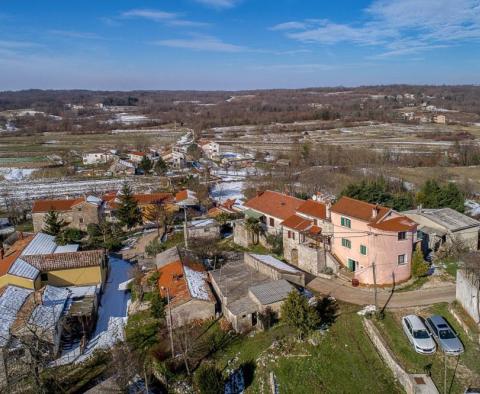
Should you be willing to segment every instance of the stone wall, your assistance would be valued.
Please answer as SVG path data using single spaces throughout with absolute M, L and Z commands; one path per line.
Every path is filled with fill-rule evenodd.
M 415 393 L 414 385 L 412 380 L 410 376 L 400 365 L 382 338 L 376 327 L 374 325 L 370 320 L 364 319 L 363 324 L 366 330 L 367 334 L 383 360 L 388 367 L 392 372 L 394 376 L 404 388 L 407 393 L 411 394 Z
M 172 317 L 173 327 L 178 327 L 189 323 L 195 320 L 206 320 L 210 319 L 215 318 L 215 304 L 216 303 L 193 299 L 188 302 L 174 308 L 172 308 Z
M 292 283 L 297 284 L 301 286 L 305 286 L 305 274 L 301 272 L 295 273 L 281 272 L 270 266 L 261 262 L 248 253 L 244 253 L 244 259 L 245 263 L 257 271 L 266 275 L 272 279 L 277 280 L 284 279 Z
M 478 324 L 480 324 L 480 278 L 476 280 L 474 276 L 470 274 L 468 274 L 463 270 L 457 270 L 456 293 L 456 298 L 459 303 L 472 319 Z

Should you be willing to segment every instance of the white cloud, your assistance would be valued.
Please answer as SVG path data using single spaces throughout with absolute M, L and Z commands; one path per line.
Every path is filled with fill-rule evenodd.
M 480 41 L 480 0 L 375 0 L 365 10 L 366 21 L 348 24 L 338 24 L 331 21 L 310 19 L 302 21 L 291 21 L 274 26 L 271 30 L 284 31 L 287 37 L 304 43 L 330 45 L 346 42 L 361 45 L 376 46 L 382 48 L 384 52 L 381 57 L 410 54 L 450 46 L 462 41 L 472 40 Z
M 231 8 L 238 4 L 238 0 L 195 0 L 199 3 L 215 8 Z
M 186 39 L 171 39 L 161 40 L 153 42 L 153 44 L 169 47 L 175 48 L 179 48 L 195 50 L 200 51 L 223 52 L 233 53 L 234 52 L 239 52 L 247 50 L 247 48 L 233 44 L 227 43 L 215 37 L 209 36 L 196 36 Z
M 133 10 L 126 11 L 121 14 L 121 18 L 140 18 L 162 23 L 173 26 L 192 27 L 200 27 L 208 25 L 207 23 L 192 21 L 180 18 L 183 15 L 179 14 L 170 12 L 166 12 L 158 10 L 144 9 L 131 9 Z
M 294 30 L 301 29 L 305 29 L 307 26 L 307 24 L 303 22 L 293 21 L 289 22 L 281 23 L 271 27 L 270 30 L 275 31 Z

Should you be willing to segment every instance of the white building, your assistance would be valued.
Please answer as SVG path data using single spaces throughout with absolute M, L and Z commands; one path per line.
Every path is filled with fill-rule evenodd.
M 106 163 L 114 158 L 114 155 L 110 153 L 99 152 L 95 152 L 93 153 L 89 153 L 83 154 L 83 164 L 85 165 L 89 165 L 102 164 Z

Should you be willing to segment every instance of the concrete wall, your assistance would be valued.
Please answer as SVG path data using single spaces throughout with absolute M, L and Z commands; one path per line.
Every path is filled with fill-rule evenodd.
M 284 279 L 290 282 L 297 284 L 301 286 L 305 286 L 305 274 L 301 272 L 297 274 L 285 272 L 281 272 L 268 265 L 261 262 L 256 259 L 249 253 L 244 253 L 244 260 L 246 264 L 253 268 L 257 271 L 266 275 L 272 279 L 277 280 Z
M 173 327 L 179 327 L 183 325 L 187 324 L 195 320 L 206 320 L 210 319 L 215 318 L 215 303 L 211 302 L 193 299 L 172 309 L 172 317 Z
M 463 270 L 457 270 L 456 293 L 456 298 L 463 308 L 474 321 L 478 324 L 480 324 L 480 279 L 476 279 L 473 275 L 469 274 Z
M 210 225 L 212 226 L 200 227 L 201 228 L 192 226 L 188 227 L 187 232 L 188 230 L 188 237 L 192 239 L 216 239 L 220 238 L 220 226 L 218 225 Z
M 74 285 L 75 286 L 96 285 L 104 281 L 105 274 L 100 266 L 95 266 L 93 267 L 86 267 L 73 269 L 49 271 L 48 274 L 48 284 L 61 287 Z
M 234 243 L 241 246 L 245 248 L 248 248 L 250 244 L 251 245 L 253 240 L 252 239 L 251 234 L 248 232 L 243 223 L 243 220 L 239 220 L 234 222 L 233 229 Z

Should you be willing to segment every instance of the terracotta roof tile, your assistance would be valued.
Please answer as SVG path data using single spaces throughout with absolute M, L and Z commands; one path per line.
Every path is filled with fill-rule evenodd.
M 32 213 L 49 212 L 50 210 L 62 212 L 63 211 L 67 211 L 71 210 L 73 206 L 85 201 L 84 197 L 75 199 L 53 200 L 35 200 L 32 209 Z
M 323 203 L 311 200 L 306 200 L 299 208 L 298 206 L 297 212 L 313 217 L 321 219 L 326 219 L 326 205 Z
M 32 235 L 21 239 L 17 240 L 8 250 L 5 254 L 3 259 L 0 259 L 0 277 L 6 274 L 17 258 L 31 241 L 35 237 Z
M 282 226 L 298 231 L 304 231 L 308 229 L 313 225 L 313 221 L 294 214 L 282 222 Z
M 381 230 L 388 231 L 410 231 L 414 229 L 417 225 L 415 222 L 404 216 L 396 217 L 390 219 L 380 221 L 371 225 L 371 227 Z
M 358 219 L 364 221 L 371 223 L 374 223 L 382 218 L 386 214 L 392 209 L 385 207 L 369 203 L 355 199 L 343 196 L 339 201 L 332 206 L 331 211 Z M 374 208 L 378 207 L 379 212 L 374 218 L 372 214 Z
M 105 258 L 105 252 L 102 248 L 97 250 L 74 252 L 58 253 L 43 255 L 36 255 L 24 256 L 21 258 L 42 272 L 62 269 L 70 269 L 97 266 L 101 265 L 102 260 Z
M 253 209 L 262 213 L 268 215 L 284 220 L 292 216 L 295 212 L 304 202 L 303 200 L 277 192 L 268 190 L 251 199 L 244 204 L 245 207 Z

